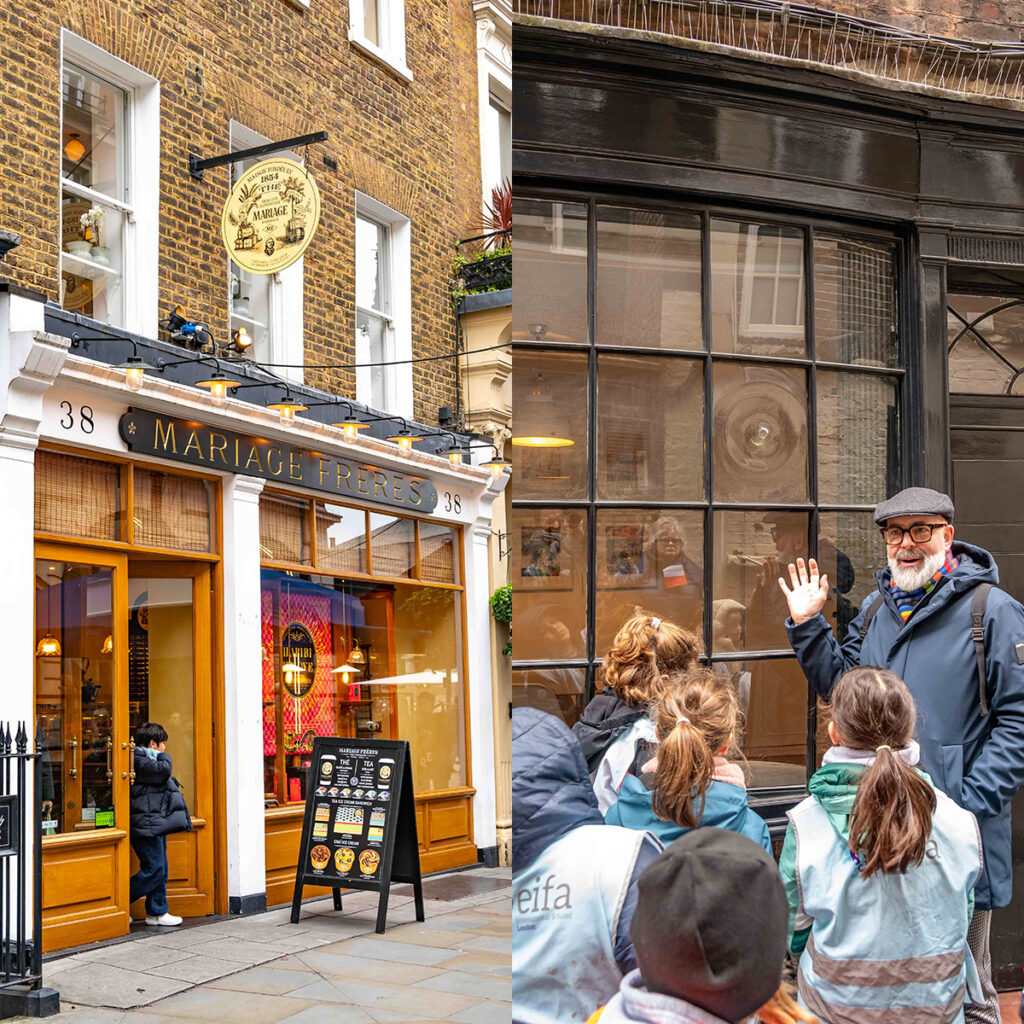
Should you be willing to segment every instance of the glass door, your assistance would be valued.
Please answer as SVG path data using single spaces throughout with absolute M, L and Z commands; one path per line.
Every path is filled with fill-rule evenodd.
M 35 645 L 36 747 L 42 754 L 42 787 L 40 809 L 44 839 L 43 864 L 44 948 L 54 948 L 121 934 L 127 930 L 128 804 L 129 742 L 125 695 L 125 630 L 117 610 L 123 606 L 126 571 L 125 558 L 111 553 L 37 544 L 35 571 Z

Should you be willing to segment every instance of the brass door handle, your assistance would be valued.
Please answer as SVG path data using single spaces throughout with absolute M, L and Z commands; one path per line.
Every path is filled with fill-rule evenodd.
M 136 746 L 134 738 L 131 738 L 128 745 L 129 750 L 130 766 L 127 775 L 130 783 L 134 784 L 135 780 L 134 761 L 134 753 Z M 125 774 L 122 774 L 122 778 L 124 778 Z
M 114 774 L 112 764 L 112 757 L 113 741 L 111 737 L 108 737 L 105 744 L 106 750 L 107 767 L 106 768 L 106 776 L 108 781 L 112 780 Z
M 72 757 L 72 764 L 69 773 L 70 778 L 77 779 L 78 770 L 77 765 L 77 753 L 78 743 L 77 739 L 73 738 L 69 741 Z
M 122 780 L 128 777 L 128 773 L 123 771 L 122 771 L 121 776 Z

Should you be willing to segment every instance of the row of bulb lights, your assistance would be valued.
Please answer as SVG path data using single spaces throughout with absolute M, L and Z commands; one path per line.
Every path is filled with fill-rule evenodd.
M 218 365 L 208 379 L 195 382 L 195 386 L 208 390 L 215 405 L 222 405 L 230 390 L 247 385 L 226 375 Z M 113 368 L 125 371 L 127 387 L 134 392 L 142 388 L 146 371 L 163 369 L 150 365 L 134 350 L 132 355 Z M 282 401 L 267 404 L 266 408 L 277 412 L 283 422 L 294 422 L 296 413 L 308 410 L 309 406 L 292 398 L 286 385 L 282 385 L 286 393 Z M 357 418 L 354 414 L 351 403 L 342 398 L 338 404 L 349 405 L 349 414 L 344 419 L 330 424 L 342 430 L 346 439 L 353 440 L 359 437 L 361 431 L 370 429 L 371 424 Z M 388 441 L 394 443 L 404 451 L 411 451 L 414 443 L 424 440 L 424 436 L 414 433 L 402 419 L 402 429 L 386 437 Z M 493 477 L 498 478 L 511 463 L 500 456 L 495 448 L 493 457 L 479 465 L 489 469 Z M 245 328 L 241 327 L 232 334 L 232 349 L 243 354 L 253 343 Z M 451 445 L 442 452 L 453 465 L 461 464 L 468 448 L 455 444 L 454 437 Z

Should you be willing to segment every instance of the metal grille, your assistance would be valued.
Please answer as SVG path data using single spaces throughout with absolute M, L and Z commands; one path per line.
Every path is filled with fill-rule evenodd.
M 766 0 L 528 0 L 512 0 L 516 15 L 587 23 L 621 29 L 651 32 L 761 55 L 949 91 L 969 97 L 1024 100 L 1024 44 L 965 40 L 911 32 L 871 21 L 802 5 Z

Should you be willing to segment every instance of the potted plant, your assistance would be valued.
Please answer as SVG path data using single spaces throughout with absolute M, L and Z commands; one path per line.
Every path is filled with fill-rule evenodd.
M 109 265 L 109 250 L 100 244 L 100 232 L 104 218 L 104 211 L 100 206 L 93 204 L 88 211 L 82 214 L 80 219 L 81 231 L 84 240 L 89 243 L 88 249 L 80 255 L 90 255 L 94 261 L 103 265 Z

